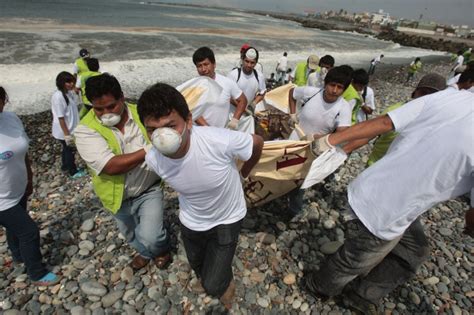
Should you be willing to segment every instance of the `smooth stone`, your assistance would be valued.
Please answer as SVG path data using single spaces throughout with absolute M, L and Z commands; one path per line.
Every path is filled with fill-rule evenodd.
M 459 306 L 455 304 L 451 304 L 451 308 L 454 315 L 462 315 L 462 311 L 460 307 Z
M 113 291 L 103 296 L 101 300 L 102 304 L 102 306 L 106 308 L 111 307 L 114 303 L 120 299 L 121 299 L 124 294 L 124 291 L 122 290 L 116 290 L 118 291 Z
M 283 282 L 287 285 L 291 285 L 295 283 L 296 281 L 296 275 L 292 273 L 287 275 L 286 275 L 283 280 Z
M 410 292 L 409 295 L 410 300 L 415 304 L 418 305 L 421 303 L 421 300 L 419 296 L 414 292 Z
M 435 284 L 439 283 L 439 278 L 438 278 L 434 276 L 429 278 L 428 278 L 424 280 L 423 279 L 423 284 L 426 285 L 437 285 Z
M 300 308 L 300 311 L 305 312 L 309 309 L 309 304 L 305 302 L 303 303 L 302 304 Z
M 162 296 L 160 288 L 161 288 L 160 286 L 156 285 L 151 287 L 148 289 L 148 297 L 153 300 L 156 301 L 158 301 Z
M 133 269 L 131 267 L 127 266 L 122 271 L 120 275 L 120 277 L 122 281 L 131 282 L 131 281 L 133 278 Z
M 276 239 L 274 235 L 268 233 L 260 232 L 256 234 L 256 237 L 258 241 L 265 245 L 269 245 L 275 242 Z
M 103 296 L 107 294 L 107 288 L 101 284 L 96 281 L 92 280 L 91 280 L 80 284 L 80 287 L 83 293 L 87 295 L 98 296 Z
M 176 274 L 174 273 L 170 273 L 168 276 L 168 280 L 172 286 L 173 285 L 176 284 L 178 282 L 178 278 Z
M 87 315 L 87 313 L 85 309 L 81 306 L 77 305 L 70 309 L 70 314 L 73 315 Z
M 298 300 L 295 300 L 292 304 L 292 308 L 294 309 L 298 309 L 300 308 L 302 303 L 301 302 L 301 301 L 297 299 Z
M 84 240 L 80 242 L 78 246 L 79 246 L 80 249 L 85 250 L 92 251 L 94 248 L 95 247 L 93 242 L 88 240 Z
M 264 281 L 265 279 L 265 274 L 260 272 L 252 272 L 250 275 L 250 280 L 254 282 L 260 283 Z
M 321 252 L 327 255 L 329 255 L 335 253 L 342 244 L 341 242 L 337 241 L 332 241 L 323 244 L 320 249 Z
M 438 231 L 441 235 L 446 236 L 451 236 L 453 232 L 452 229 L 441 227 L 443 228 L 439 228 Z
M 330 219 L 323 221 L 323 227 L 326 229 L 333 229 L 336 225 L 335 221 L 331 219 Z
M 80 229 L 85 232 L 89 232 L 93 230 L 95 225 L 95 223 L 94 219 L 90 218 L 92 219 L 88 219 L 83 222 Z
M 269 302 L 266 298 L 260 297 L 257 300 L 257 304 L 264 308 L 267 308 L 269 306 Z

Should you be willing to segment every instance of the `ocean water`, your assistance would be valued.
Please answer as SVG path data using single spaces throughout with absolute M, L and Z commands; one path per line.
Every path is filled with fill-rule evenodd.
M 191 58 L 194 50 L 202 46 L 210 46 L 216 54 L 218 72 L 225 74 L 233 68 L 238 61 L 240 45 L 248 43 L 260 50 L 260 59 L 266 76 L 270 75 L 283 51 L 287 51 L 290 67 L 314 53 L 320 56 L 330 54 L 334 56 L 337 64 L 350 64 L 356 67 L 367 67 L 370 60 L 381 53 L 385 54 L 384 63 L 404 64 L 414 57 L 440 56 L 444 53 L 408 47 L 352 33 L 306 29 L 296 23 L 237 11 L 166 5 L 146 2 L 107 0 L 84 0 L 80 2 L 68 0 L 14 0 L 0 0 L 0 84 L 6 88 L 10 96 L 9 109 L 21 114 L 49 110 L 51 96 L 55 89 L 55 77 L 61 71 L 72 71 L 72 65 L 81 48 L 87 48 L 93 57 L 100 59 L 101 71 L 113 73 L 119 79 L 126 96 L 135 98 L 148 86 L 159 81 L 177 85 L 197 75 Z

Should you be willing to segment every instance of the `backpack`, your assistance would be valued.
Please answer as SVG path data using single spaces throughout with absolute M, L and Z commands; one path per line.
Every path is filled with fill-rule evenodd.
M 235 82 L 238 82 L 241 76 L 242 69 L 240 68 L 242 67 L 236 67 L 232 70 L 237 69 L 238 71 L 237 81 Z M 253 72 L 255 77 L 257 81 L 258 84 L 259 82 L 259 80 L 257 70 L 253 69 Z

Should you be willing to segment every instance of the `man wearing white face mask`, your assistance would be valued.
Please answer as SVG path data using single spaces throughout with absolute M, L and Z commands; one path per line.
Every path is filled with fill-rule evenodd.
M 232 271 L 232 262 L 240 231 L 241 220 L 246 216 L 246 205 L 239 174 L 243 177 L 247 177 L 253 167 L 259 160 L 264 142 L 260 136 L 213 127 L 192 126 L 193 119 L 183 96 L 175 89 L 169 85 L 158 83 L 144 91 L 138 101 L 138 112 L 141 120 L 146 128 L 154 147 L 146 154 L 146 162 L 169 186 L 179 193 L 181 235 L 189 263 L 195 272 L 204 290 L 210 295 L 218 297 L 227 308 L 231 308 L 235 287 Z M 237 159 L 244 162 L 239 173 L 236 163 Z
M 128 242 L 138 253 L 133 259 L 130 265 L 135 271 L 147 265 L 152 258 L 158 268 L 165 269 L 171 260 L 168 235 L 163 223 L 163 194 L 160 184 L 161 180 L 155 173 L 148 168 L 144 160 L 147 148 L 151 147 L 146 131 L 138 117 L 136 105 L 126 103 L 119 83 L 116 78 L 108 74 L 103 74 L 88 79 L 86 83 L 86 96 L 91 101 L 93 109 L 82 120 L 75 130 L 76 144 L 79 153 L 86 162 L 91 172 L 95 192 L 100 199 L 104 207 L 114 215 L 120 232 L 124 235 Z

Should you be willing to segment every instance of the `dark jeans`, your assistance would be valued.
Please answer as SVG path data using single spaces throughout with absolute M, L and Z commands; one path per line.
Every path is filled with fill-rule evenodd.
M 220 297 L 227 289 L 233 278 L 232 267 L 232 262 L 235 252 L 241 227 L 241 220 L 235 223 L 226 225 L 219 225 L 207 231 L 194 231 L 187 228 L 181 224 L 181 235 L 189 262 L 192 268 L 201 280 L 202 285 L 208 294 L 213 296 Z
M 48 272 L 42 262 L 42 256 L 40 250 L 40 241 L 39 230 L 36 224 L 27 213 L 26 206 L 26 198 L 24 197 L 16 206 L 4 211 L 0 211 L 0 225 L 6 227 L 6 233 L 8 246 L 12 254 L 14 260 L 25 263 L 27 273 L 31 280 L 36 281 L 42 278 Z
M 328 256 L 318 271 L 311 274 L 306 278 L 307 289 L 330 297 L 340 294 L 345 289 L 351 290 L 362 298 L 375 304 L 401 284 L 404 283 L 415 275 L 419 267 L 429 256 L 429 244 L 418 218 L 408 228 L 402 236 L 390 241 L 383 240 L 375 236 L 358 220 L 352 220 L 347 223 L 346 239 L 344 243 L 335 254 Z
M 65 141 L 63 140 L 59 140 L 62 145 L 62 156 L 61 154 L 62 165 L 61 169 L 68 172 L 71 176 L 75 174 L 77 172 L 77 168 L 75 164 L 75 157 L 74 153 L 75 151 L 73 147 L 67 146 Z

